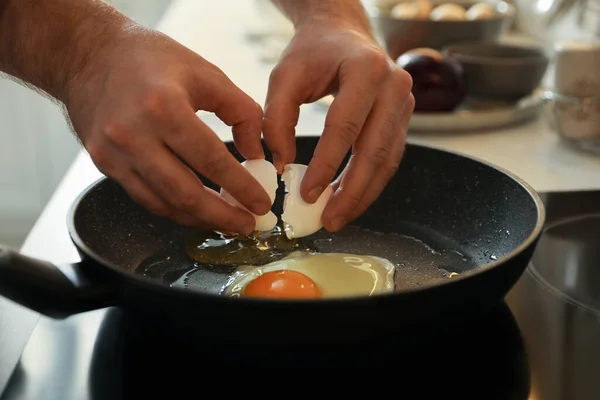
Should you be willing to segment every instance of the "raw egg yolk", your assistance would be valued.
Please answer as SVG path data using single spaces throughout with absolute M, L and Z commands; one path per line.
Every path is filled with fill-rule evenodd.
M 272 271 L 264 274 L 256 278 L 249 283 L 244 290 L 243 295 L 247 297 L 276 298 L 286 298 L 290 299 L 309 298 L 321 298 L 321 291 L 314 281 L 302 273 L 290 270 L 282 270 L 280 271 Z

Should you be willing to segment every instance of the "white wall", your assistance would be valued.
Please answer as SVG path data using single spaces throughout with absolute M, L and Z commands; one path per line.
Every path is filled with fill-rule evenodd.
M 80 148 L 78 142 L 70 132 L 61 110 L 57 105 L 33 91 L 9 79 L 0 79 L 0 243 L 18 247 L 44 207 Z M 130 17 L 147 26 L 155 26 L 172 0 L 111 0 L 110 3 Z

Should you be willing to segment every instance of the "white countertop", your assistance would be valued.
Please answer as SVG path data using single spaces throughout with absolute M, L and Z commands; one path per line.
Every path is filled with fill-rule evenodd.
M 518 127 L 504 130 L 463 134 L 408 134 L 410 142 L 449 150 L 474 156 L 496 164 L 518 175 L 527 181 L 538 191 L 556 191 L 600 189 L 600 158 L 577 153 L 562 146 L 555 135 L 542 120 L 537 120 Z M 260 62 L 259 48 L 247 39 L 248 28 L 254 15 L 254 0 L 175 0 L 157 28 L 190 48 L 221 68 L 240 87 L 262 105 L 266 95 L 267 82 L 271 66 Z M 66 211 L 77 194 L 93 181 L 101 176 L 87 155 L 82 152 L 75 161 L 32 231 L 22 249 L 23 253 L 59 262 L 76 261 L 78 257 L 69 243 L 65 222 Z M 298 135 L 313 135 L 321 132 L 326 112 L 313 105 L 305 105 L 302 109 L 297 130 Z M 208 123 L 223 140 L 231 139 L 230 129 L 210 114 L 199 113 L 202 119 Z

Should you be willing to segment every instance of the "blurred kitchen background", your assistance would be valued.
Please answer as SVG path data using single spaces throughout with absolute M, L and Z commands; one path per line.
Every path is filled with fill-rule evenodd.
M 79 145 L 71 133 L 61 111 L 55 104 L 9 79 L 0 79 L 0 119 L 3 125 L 0 134 L 0 242 L 18 248 L 48 201 L 80 149 Z M 517 11 L 511 32 L 518 32 L 522 36 L 549 49 L 556 40 L 600 37 L 600 0 L 509 0 Z M 276 11 L 267 0 L 256 0 L 256 14 L 248 17 L 248 36 L 263 43 L 261 54 L 256 55 L 268 62 L 274 62 L 291 31 L 291 27 Z M 148 26 L 155 27 L 173 1 L 167 0 L 110 0 L 113 5 L 134 19 Z M 376 0 L 364 0 L 364 4 L 370 9 L 375 6 Z

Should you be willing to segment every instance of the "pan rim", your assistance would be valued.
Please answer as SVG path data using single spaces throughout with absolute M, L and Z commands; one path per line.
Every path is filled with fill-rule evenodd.
M 75 226 L 75 218 L 79 205 L 86 196 L 103 182 L 110 179 L 104 175 L 89 185 L 82 191 L 78 195 L 69 207 L 67 214 L 67 228 L 72 241 L 85 255 L 93 260 L 103 268 L 107 268 L 121 278 L 146 287 L 151 290 L 165 293 L 169 295 L 177 295 L 192 301 L 202 301 L 235 304 L 239 307 L 315 307 L 319 308 L 371 304 L 388 301 L 415 295 L 445 287 L 488 272 L 516 258 L 532 245 L 542 234 L 546 219 L 546 211 L 542 198 L 534 188 L 522 178 L 504 168 L 480 158 L 456 151 L 452 151 L 421 144 L 417 144 L 407 141 L 406 147 L 429 149 L 438 152 L 451 154 L 483 164 L 507 176 L 522 187 L 534 203 L 537 211 L 537 220 L 526 239 L 504 256 L 487 264 L 472 270 L 446 281 L 432 285 L 424 285 L 410 290 L 380 294 L 376 296 L 358 296 L 339 298 L 326 298 L 314 300 L 308 299 L 285 299 L 237 298 L 169 287 L 153 279 L 125 269 L 105 259 L 91 249 L 79 235 Z M 318 139 L 321 135 L 303 135 L 296 139 Z M 224 141 L 225 144 L 233 144 L 233 141 Z

